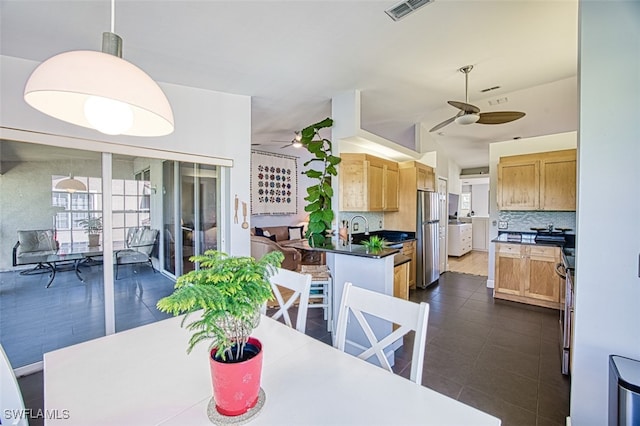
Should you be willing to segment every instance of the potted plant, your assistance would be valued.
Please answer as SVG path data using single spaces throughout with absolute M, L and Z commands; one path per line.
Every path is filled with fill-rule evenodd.
M 319 131 L 324 128 L 330 128 L 333 124 L 333 119 L 327 118 L 322 121 L 308 126 L 301 131 L 301 143 L 315 157 L 304 163 L 305 167 L 312 164 L 317 165 L 317 169 L 311 168 L 303 172 L 307 177 L 318 180 L 318 184 L 307 187 L 308 196 L 304 199 L 310 203 L 305 207 L 305 211 L 309 213 L 309 224 L 305 236 L 312 247 L 319 247 L 326 244 L 327 231 L 331 230 L 334 214 L 332 208 L 331 199 L 333 195 L 333 189 L 331 185 L 331 176 L 337 176 L 336 165 L 340 163 L 341 159 L 332 155 L 332 144 L 330 140 L 320 136 Z
M 79 225 L 84 228 L 86 234 L 88 234 L 89 242 L 89 247 L 95 247 L 99 245 L 99 236 L 103 228 L 102 221 L 101 217 L 89 217 L 78 221 Z
M 178 277 L 172 294 L 158 301 L 157 306 L 160 311 L 177 315 L 186 313 L 181 324 L 192 333 L 187 350 L 189 354 L 195 345 L 203 341 L 209 341 L 211 374 L 213 385 L 213 393 L 216 409 L 221 414 L 227 416 L 237 416 L 245 413 L 255 406 L 258 401 L 262 360 L 262 345 L 258 340 L 249 336 L 259 322 L 260 310 L 264 303 L 273 297 L 269 278 L 280 265 L 284 257 L 280 251 L 269 252 L 259 260 L 249 257 L 233 257 L 219 251 L 207 250 L 203 255 L 191 256 L 190 261 L 199 263 L 200 268 Z M 197 315 L 197 319 L 187 322 L 191 314 Z
M 384 247 L 384 243 L 387 241 L 383 238 L 375 235 L 366 240 L 362 241 L 360 244 L 366 247 L 367 251 L 371 253 L 379 253 Z

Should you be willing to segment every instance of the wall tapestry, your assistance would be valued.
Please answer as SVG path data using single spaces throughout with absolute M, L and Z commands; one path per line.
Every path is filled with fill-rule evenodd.
M 251 213 L 257 215 L 282 214 L 297 214 L 297 158 L 290 156 L 252 150 L 251 155 Z

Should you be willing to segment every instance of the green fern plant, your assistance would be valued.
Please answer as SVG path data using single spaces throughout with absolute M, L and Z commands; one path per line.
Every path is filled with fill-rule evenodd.
M 360 242 L 360 244 L 365 246 L 370 253 L 375 253 L 381 251 L 384 247 L 384 243 L 387 241 L 383 238 L 375 235 L 369 238 L 369 240 L 365 240 Z
M 320 247 L 325 245 L 327 231 L 331 229 L 334 216 L 331 200 L 333 193 L 331 185 L 331 177 L 337 176 L 337 165 L 341 162 L 340 158 L 332 155 L 332 144 L 330 140 L 320 136 L 320 129 L 332 127 L 333 119 L 328 118 L 304 128 L 301 132 L 301 143 L 315 157 L 304 163 L 305 167 L 312 165 L 317 167 L 301 172 L 311 179 L 317 179 L 318 183 L 307 188 L 307 195 L 304 199 L 310 203 L 305 207 L 305 211 L 309 213 L 309 224 L 305 236 L 312 247 Z
M 260 307 L 273 296 L 269 280 L 284 259 L 284 255 L 278 251 L 269 252 L 259 260 L 249 257 L 233 257 L 215 250 L 208 250 L 202 255 L 192 256 L 189 260 L 200 265 L 200 269 L 195 269 L 177 278 L 173 293 L 157 302 L 157 307 L 160 311 L 177 315 L 187 313 L 180 324 L 192 333 L 186 353 L 190 353 L 195 345 L 206 340 L 210 341 L 209 350 L 216 347 L 223 361 L 241 359 L 250 334 L 258 324 L 260 317 Z M 202 310 L 201 316 L 197 319 L 187 323 L 190 314 Z

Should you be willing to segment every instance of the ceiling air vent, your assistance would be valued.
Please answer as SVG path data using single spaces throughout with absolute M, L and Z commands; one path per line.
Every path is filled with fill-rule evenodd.
M 397 4 L 386 10 L 385 9 L 385 13 L 395 21 L 397 21 L 403 18 L 423 6 L 433 2 L 434 0 L 408 0 Z

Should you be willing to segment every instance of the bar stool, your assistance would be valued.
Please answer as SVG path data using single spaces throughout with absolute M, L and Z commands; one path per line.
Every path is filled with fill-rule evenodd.
M 300 265 L 300 272 L 304 274 L 309 274 L 312 276 L 308 308 L 324 308 L 324 318 L 327 322 L 327 330 L 331 333 L 333 329 L 332 312 L 332 279 L 330 271 L 326 265 Z

